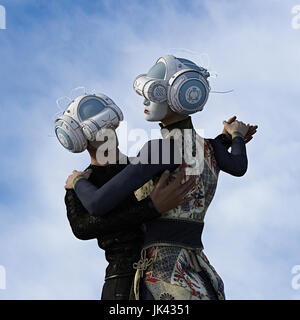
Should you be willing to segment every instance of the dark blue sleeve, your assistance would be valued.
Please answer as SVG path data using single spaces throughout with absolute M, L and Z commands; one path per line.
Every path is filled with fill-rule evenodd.
M 101 216 L 112 210 L 116 206 L 130 194 L 142 186 L 154 176 L 162 173 L 166 170 L 173 171 L 177 168 L 181 161 L 181 155 L 179 149 L 177 149 L 176 144 L 173 140 L 165 139 L 160 139 L 147 142 L 141 150 L 138 156 L 132 160 L 129 165 L 99 189 L 86 179 L 79 180 L 75 185 L 75 191 L 80 200 L 89 213 L 95 216 Z
M 214 150 L 215 157 L 219 168 L 221 170 L 234 176 L 239 176 L 237 177 L 243 176 L 246 172 L 248 163 L 244 139 L 241 137 L 235 137 L 232 141 L 231 149 L 231 153 L 229 152 L 219 139 L 215 138 L 216 139 L 209 139 L 210 142 Z

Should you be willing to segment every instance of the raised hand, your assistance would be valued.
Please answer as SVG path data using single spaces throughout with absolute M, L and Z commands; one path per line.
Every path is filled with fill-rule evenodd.
M 245 143 L 248 143 L 251 139 L 252 141 L 253 136 L 257 131 L 258 126 L 256 125 L 253 126 L 253 125 L 248 124 L 249 128 L 247 133 L 246 134 L 244 138 Z
M 222 132 L 223 135 L 224 133 L 227 137 L 231 138 L 231 136 L 226 129 L 225 125 Z M 227 123 L 229 124 L 235 121 L 237 117 L 235 116 L 231 117 L 230 119 L 228 119 Z
M 248 130 L 244 137 L 245 144 L 246 143 L 247 143 L 251 140 L 252 140 L 254 135 L 257 131 L 258 126 L 256 125 L 252 125 L 248 124 Z M 232 117 L 226 121 L 228 125 L 234 122 L 237 118 L 238 117 L 234 116 Z M 225 125 L 222 132 L 222 134 L 225 134 L 228 138 L 232 138 L 231 136 L 226 129 Z
M 226 121 L 223 121 L 223 124 L 228 133 L 231 135 L 232 139 L 237 136 L 242 136 L 240 137 L 244 138 L 248 131 L 249 128 L 250 127 L 241 121 L 235 120 L 235 121 L 231 123 L 227 123 Z

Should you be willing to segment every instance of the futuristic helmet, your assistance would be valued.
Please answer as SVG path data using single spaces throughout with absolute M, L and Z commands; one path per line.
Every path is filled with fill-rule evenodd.
M 210 89 L 209 83 L 207 79 L 210 75 L 208 71 L 189 60 L 181 58 L 177 58 L 171 55 L 167 55 L 158 59 L 155 65 L 150 69 L 148 73 L 139 75 L 135 80 L 133 85 L 134 89 L 139 95 L 143 96 L 148 100 L 157 103 L 161 103 L 166 102 L 173 111 L 180 114 L 191 114 L 202 110 L 208 98 Z
M 88 141 L 95 141 L 97 133 L 104 128 L 111 128 L 116 129 L 121 121 L 123 120 L 123 115 L 120 109 L 110 98 L 103 94 L 86 94 L 79 96 L 71 102 L 63 113 L 55 122 L 55 132 L 58 139 L 64 148 L 74 153 L 79 153 L 84 151 L 87 147 Z

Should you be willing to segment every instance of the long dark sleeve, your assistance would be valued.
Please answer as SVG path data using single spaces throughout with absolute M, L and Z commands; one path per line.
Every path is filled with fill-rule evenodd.
M 223 145 L 227 150 L 231 147 L 232 143 L 232 139 L 227 136 L 228 135 L 223 134 L 219 134 L 214 140 L 216 140 L 220 142 L 222 143 L 220 144 L 224 144 Z
M 214 150 L 215 156 L 219 169 L 234 176 L 239 176 L 237 177 L 243 176 L 246 172 L 248 163 L 244 139 L 241 137 L 236 137 L 232 140 L 231 151 L 232 153 L 228 152 L 226 144 L 224 143 L 217 137 L 217 138 L 209 140 Z
M 150 141 L 144 145 L 137 158 L 117 175 L 100 188 L 98 188 L 86 179 L 82 179 L 77 182 L 75 186 L 75 191 L 84 206 L 92 216 L 103 216 L 115 207 L 127 196 L 142 186 L 154 176 L 161 173 L 166 170 L 172 171 L 177 168 L 181 160 L 181 155 L 174 141 L 167 139 L 160 139 Z M 136 162 L 140 162 L 136 164 L 131 164 Z M 152 164 L 153 162 L 158 164 Z
M 104 217 L 97 217 L 90 215 L 88 211 L 84 207 L 73 189 L 68 189 L 65 196 L 65 201 L 67 212 L 67 216 L 74 235 L 81 240 L 87 240 L 99 237 L 100 236 L 105 233 L 122 229 L 132 228 L 134 226 L 139 226 L 143 223 L 150 221 L 153 219 L 160 217 L 160 213 L 157 212 L 152 203 L 150 198 L 147 198 L 132 205 L 127 207 L 118 207 L 113 210 L 113 214 L 109 214 Z

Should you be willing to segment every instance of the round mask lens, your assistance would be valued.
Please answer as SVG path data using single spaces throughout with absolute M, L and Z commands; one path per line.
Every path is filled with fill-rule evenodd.
M 58 127 L 55 131 L 57 137 L 59 141 L 62 145 L 62 146 L 70 151 L 72 151 L 74 149 L 74 145 L 70 137 L 62 128 Z
M 84 121 L 96 115 L 101 112 L 105 109 L 105 105 L 99 99 L 93 98 L 89 98 L 80 105 L 78 113 L 81 120 L 82 121 Z

